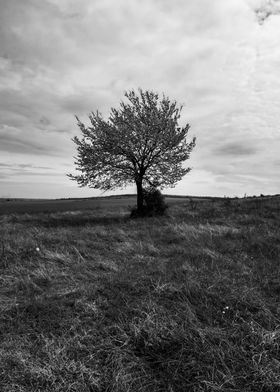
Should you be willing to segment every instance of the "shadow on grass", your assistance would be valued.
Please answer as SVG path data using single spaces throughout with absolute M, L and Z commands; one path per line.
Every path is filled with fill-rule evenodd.
M 45 227 L 75 227 L 87 225 L 103 225 L 101 226 L 116 225 L 125 223 L 130 220 L 129 216 L 123 216 L 117 215 L 115 216 L 84 216 L 68 218 L 63 217 L 59 218 L 47 218 L 46 220 L 38 221 L 38 224 Z
M 29 215 L 25 215 L 13 217 L 13 223 L 27 223 L 47 228 L 72 227 L 78 227 L 88 225 L 100 225 L 105 226 L 122 224 L 127 222 L 131 219 L 129 213 L 125 215 L 115 214 L 109 215 L 105 215 L 93 216 L 90 212 L 87 215 L 86 213 L 73 215 L 57 214 L 53 215 L 51 214 Z
M 68 298 L 52 298 L 48 299 L 42 298 L 44 299 L 35 299 L 11 308 L 11 309 L 5 312 L 2 312 L 0 320 L 2 327 L 2 333 L 13 334 L 38 333 L 46 333 L 51 332 L 52 334 L 59 333 L 70 328 L 74 313 L 74 299 Z

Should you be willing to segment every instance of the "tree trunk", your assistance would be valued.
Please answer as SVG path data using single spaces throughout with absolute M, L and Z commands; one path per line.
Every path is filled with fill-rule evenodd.
M 143 195 L 143 191 L 142 180 L 138 180 L 137 182 L 136 180 L 137 192 L 137 210 L 139 213 L 143 212 L 143 204 L 144 200 Z

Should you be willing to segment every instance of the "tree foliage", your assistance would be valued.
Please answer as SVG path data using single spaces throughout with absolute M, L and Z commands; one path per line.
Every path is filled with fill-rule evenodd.
M 133 90 L 125 93 L 126 102 L 121 102 L 118 109 L 112 108 L 109 119 L 105 120 L 98 111 L 89 115 L 90 125 L 88 127 L 77 118 L 78 124 L 82 134 L 81 138 L 76 136 L 73 140 L 77 147 L 77 157 L 75 163 L 76 167 L 81 173 L 77 175 L 68 175 L 71 179 L 77 181 L 80 186 L 87 186 L 106 191 L 127 186 L 133 183 L 137 184 L 138 204 L 139 210 L 143 204 L 143 187 L 150 186 L 160 188 L 174 186 L 191 169 L 183 167 L 182 163 L 188 159 L 195 145 L 195 137 L 188 143 L 186 138 L 190 127 L 188 123 L 183 127 L 178 127 L 178 121 L 183 106 L 178 106 L 176 101 L 172 101 L 166 96 L 159 98 L 158 94 L 151 91 L 144 91 L 140 89 L 138 94 Z

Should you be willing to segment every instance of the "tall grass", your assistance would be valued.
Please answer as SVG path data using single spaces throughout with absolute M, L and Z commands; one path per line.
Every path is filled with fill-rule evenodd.
M 0 216 L 0 391 L 7 392 L 19 391 L 30 392 L 37 391 L 72 392 L 95 391 L 138 392 L 181 391 L 254 391 L 275 392 L 280 390 L 280 281 L 279 198 L 255 200 L 195 200 L 171 206 L 166 217 L 131 220 L 124 208 L 68 213 L 64 212 Z

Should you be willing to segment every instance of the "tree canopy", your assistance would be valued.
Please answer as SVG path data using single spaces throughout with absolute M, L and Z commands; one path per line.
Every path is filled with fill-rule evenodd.
M 143 204 L 143 187 L 152 186 L 157 188 L 172 187 L 189 172 L 190 168 L 183 167 L 183 162 L 187 160 L 195 145 L 195 137 L 188 143 L 187 138 L 190 125 L 186 124 L 183 128 L 178 126 L 178 122 L 181 113 L 182 107 L 164 95 L 160 98 L 156 92 L 139 90 L 138 94 L 133 90 L 125 92 L 126 102 L 121 101 L 119 109 L 112 108 L 108 120 L 103 119 L 102 114 L 98 112 L 89 114 L 90 126 L 87 126 L 76 117 L 82 134 L 81 138 L 75 136 L 73 140 L 77 147 L 77 156 L 75 162 L 76 167 L 81 173 L 77 175 L 70 174 L 69 177 L 81 186 L 87 186 L 107 191 L 118 188 L 122 188 L 133 183 L 137 185 L 137 204 L 140 211 Z

